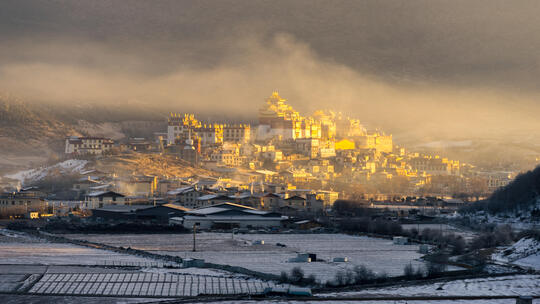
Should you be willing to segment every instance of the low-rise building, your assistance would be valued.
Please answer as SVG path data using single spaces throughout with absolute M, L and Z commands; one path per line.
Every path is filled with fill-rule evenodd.
M 169 219 L 173 217 L 179 217 L 184 216 L 187 212 L 192 210 L 176 204 L 172 204 L 168 203 L 170 204 L 165 204 L 148 208 L 137 210 L 136 213 L 137 220 L 144 220 L 148 221 L 148 220 L 157 222 L 162 223 L 168 223 Z
M 502 172 L 503 173 L 488 174 L 487 181 L 487 187 L 489 192 L 492 192 L 496 190 L 501 187 L 503 187 L 509 184 L 513 179 L 513 175 L 512 173 Z
M 242 164 L 242 158 L 240 157 L 239 150 L 238 146 L 234 144 L 227 144 L 218 149 L 211 154 L 210 160 L 216 162 L 217 165 L 226 166 L 237 167 Z
M 283 200 L 283 206 L 287 206 L 295 208 L 297 210 L 304 210 L 306 207 L 306 199 L 300 196 L 294 195 L 296 196 L 292 196 Z
M 92 155 L 100 155 L 112 149 L 114 144 L 113 140 L 108 138 L 94 137 L 82 137 L 72 136 L 65 139 L 65 154 Z
M 28 212 L 36 212 L 40 213 L 44 212 L 47 208 L 47 204 L 42 193 L 34 189 L 22 189 L 19 191 L 0 194 L 0 217 L 24 217 L 30 213 Z
M 125 205 L 125 195 L 112 191 L 99 191 L 97 192 L 93 192 L 89 193 L 85 196 L 84 205 L 85 209 L 94 209 L 101 208 L 108 205 Z
M 214 206 L 188 211 L 184 217 L 177 217 L 169 219 L 171 224 L 182 224 L 185 228 L 192 229 L 195 225 L 199 229 L 208 229 L 212 228 L 219 229 L 242 228 L 268 228 L 281 226 L 281 221 L 287 219 L 278 213 L 259 210 L 253 208 L 231 203 L 223 203 Z
M 264 209 L 269 210 L 274 210 L 274 211 L 279 209 L 282 197 L 274 193 L 268 193 L 262 196 L 262 197 Z
M 223 140 L 224 142 L 247 143 L 251 140 L 251 129 L 250 125 L 244 124 L 235 124 L 233 125 L 224 125 L 223 132 Z
M 116 181 L 117 190 L 127 195 L 135 196 L 152 197 L 156 193 L 158 182 L 157 176 L 136 176 L 128 180 L 120 180 Z
M 339 193 L 335 191 L 321 190 L 316 192 L 317 199 L 319 199 L 323 201 L 324 205 L 325 208 L 332 207 L 334 203 L 339 197 Z
M 211 206 L 218 204 L 232 201 L 232 200 L 229 196 L 223 195 L 213 194 L 209 194 L 200 197 L 196 199 L 195 206 L 194 204 L 193 208 L 201 208 Z
M 98 208 L 92 208 L 91 212 L 92 212 L 91 218 L 95 220 L 114 221 L 135 221 L 137 217 L 136 214 L 137 211 L 147 209 L 153 207 L 150 205 L 114 205 L 103 205 Z

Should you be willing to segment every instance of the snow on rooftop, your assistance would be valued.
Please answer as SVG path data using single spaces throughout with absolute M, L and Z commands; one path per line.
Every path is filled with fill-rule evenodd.
M 93 197 L 100 196 L 106 194 L 110 194 L 112 196 L 123 196 L 122 194 L 111 191 L 95 191 L 88 194 L 86 195 L 89 197 Z
M 97 171 L 93 169 L 90 170 L 85 170 L 80 172 L 80 174 L 85 175 L 95 172 Z
M 93 191 L 95 192 L 91 192 L 87 194 L 87 196 L 92 197 L 99 196 L 108 192 L 109 191 Z
M 241 210 L 247 213 L 258 215 L 264 215 L 269 213 L 270 212 L 259 210 Z
M 133 212 L 137 210 L 146 209 L 148 209 L 154 207 L 153 205 L 106 205 L 102 207 L 97 209 L 98 210 L 110 211 L 117 212 Z
M 168 195 L 176 195 L 187 192 L 193 190 L 193 187 L 191 186 L 186 186 L 188 187 L 183 187 L 172 190 L 167 192 Z
M 245 192 L 240 194 L 235 196 L 236 195 L 229 196 L 230 198 L 235 199 L 239 199 L 248 198 L 252 196 L 253 195 L 249 192 Z
M 204 208 L 193 210 L 189 212 L 190 214 L 205 215 L 212 214 L 224 211 L 229 210 L 229 209 L 217 207 L 207 207 L 205 208 Z
M 200 196 L 200 197 L 196 199 L 199 200 L 208 200 L 213 199 L 219 196 L 219 195 L 212 194 L 208 194 L 206 195 Z
M 224 211 L 233 210 L 237 210 L 246 214 L 245 216 L 254 215 L 259 216 L 271 213 L 270 212 L 256 209 L 251 207 L 241 205 L 227 202 L 228 203 L 223 203 L 208 207 L 201 208 L 190 211 L 189 214 L 200 215 L 207 215 L 219 213 Z
M 103 185 L 96 186 L 90 187 L 88 188 L 94 190 L 106 189 L 111 186 L 109 184 L 105 184 Z

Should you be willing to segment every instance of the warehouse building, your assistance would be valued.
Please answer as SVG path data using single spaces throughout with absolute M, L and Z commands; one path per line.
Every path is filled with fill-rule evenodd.
M 184 217 L 175 217 L 170 219 L 169 223 L 182 225 L 186 228 L 191 229 L 194 225 L 201 229 L 219 229 L 242 228 L 268 228 L 281 226 L 281 221 L 287 218 L 278 213 L 274 212 L 264 211 L 249 207 L 227 202 L 204 208 L 188 211 Z

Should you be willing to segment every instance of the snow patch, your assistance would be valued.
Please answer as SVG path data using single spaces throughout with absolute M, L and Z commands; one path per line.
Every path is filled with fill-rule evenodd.
M 23 184 L 30 181 L 35 181 L 40 180 L 44 178 L 53 173 L 53 171 L 58 170 L 63 174 L 76 173 L 81 173 L 84 169 L 88 162 L 87 160 L 81 160 L 71 159 L 56 164 L 51 166 L 47 166 L 35 169 L 20 171 L 14 174 L 5 175 L 5 177 L 10 179 L 19 180 Z
M 502 262 L 515 264 L 521 266 L 533 268 L 540 271 L 540 240 L 532 238 L 522 238 L 517 242 L 513 245 L 496 253 L 492 255 L 492 259 L 498 261 Z

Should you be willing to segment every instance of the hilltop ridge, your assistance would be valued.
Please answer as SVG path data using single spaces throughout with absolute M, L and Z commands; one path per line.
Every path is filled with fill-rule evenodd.
M 162 121 L 162 116 L 151 111 L 143 110 L 137 106 L 125 108 L 121 106 L 98 107 L 98 106 L 74 104 L 69 105 L 47 104 L 27 102 L 17 98 L 0 94 L 0 169 L 9 172 L 30 167 L 36 164 L 44 163 L 48 158 L 55 158 L 63 153 L 65 136 L 104 136 L 119 139 L 130 136 L 134 129 L 133 124 L 127 124 L 124 122 L 135 121 Z M 138 134 L 143 133 L 139 130 L 135 130 Z M 147 130 L 149 134 L 155 130 Z

